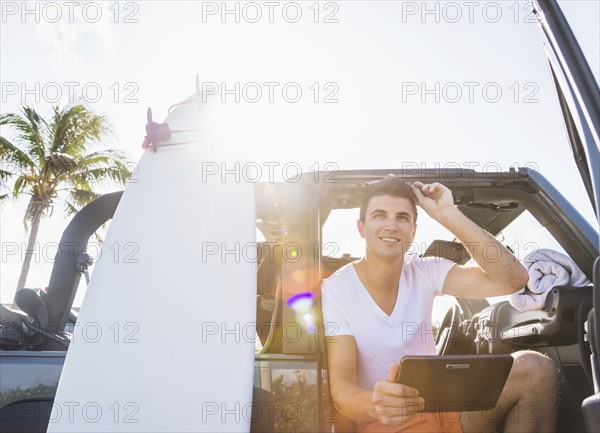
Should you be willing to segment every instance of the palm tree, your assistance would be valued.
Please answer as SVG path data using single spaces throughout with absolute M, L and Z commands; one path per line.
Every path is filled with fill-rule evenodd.
M 15 178 L 12 190 L 13 197 L 17 198 L 23 194 L 29 195 L 29 201 L 23 221 L 25 228 L 30 230 L 27 248 L 17 287 L 17 291 L 25 286 L 41 219 L 51 213 L 55 204 L 63 204 L 67 215 L 74 214 L 82 207 L 100 195 L 92 187 L 110 181 L 123 185 L 131 175 L 124 155 L 121 151 L 113 149 L 94 150 L 100 139 L 110 131 L 107 119 L 103 116 L 94 113 L 84 105 L 74 105 L 61 108 L 57 106 L 53 107 L 53 116 L 49 124 L 32 107 L 24 105 L 21 108 L 22 114 L 11 113 L 0 116 L 0 126 L 7 125 L 13 128 L 17 133 L 14 143 L 0 135 L 0 160 L 8 163 L 13 170 L 2 170 L 0 180 L 6 189 L 6 181 L 10 176 Z

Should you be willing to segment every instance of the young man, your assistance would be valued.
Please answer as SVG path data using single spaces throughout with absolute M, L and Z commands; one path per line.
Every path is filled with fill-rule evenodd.
M 400 357 L 404 355 L 435 355 L 435 348 L 430 329 L 433 299 L 436 295 L 447 294 L 463 298 L 481 298 L 511 294 L 525 286 L 528 279 L 527 272 L 514 256 L 493 237 L 455 208 L 451 191 L 440 183 L 426 184 L 415 182 L 410 186 L 392 174 L 370 189 L 364 198 L 357 223 L 359 233 L 366 241 L 366 252 L 364 258 L 341 269 L 322 283 L 323 314 L 327 332 L 327 351 L 331 395 L 340 413 L 358 423 L 359 432 L 495 432 L 498 424 L 504 418 L 506 431 L 539 432 L 555 431 L 557 395 L 557 370 L 552 361 L 537 352 L 527 351 L 514 354 L 514 363 L 501 396 L 493 413 L 475 411 L 450 414 L 415 413 L 425 405 L 416 389 L 394 382 Z M 415 202 L 433 218 L 453 233 L 468 249 L 477 265 L 459 265 L 440 258 L 403 260 L 416 232 L 417 211 Z M 494 250 L 494 256 L 489 260 L 485 253 Z

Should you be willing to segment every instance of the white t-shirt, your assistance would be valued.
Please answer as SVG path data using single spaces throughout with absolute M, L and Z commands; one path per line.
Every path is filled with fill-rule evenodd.
M 325 332 L 326 336 L 349 335 L 354 337 L 357 348 L 357 363 L 358 385 L 366 389 L 373 389 L 376 382 L 388 378 L 391 363 L 398 363 L 403 355 L 436 355 L 431 321 L 432 309 L 434 297 L 442 294 L 442 287 L 447 274 L 456 263 L 440 258 L 430 258 L 424 259 L 415 256 L 403 265 L 397 299 L 390 317 L 378 306 L 360 280 L 353 264 L 348 264 L 322 282 L 322 306 Z

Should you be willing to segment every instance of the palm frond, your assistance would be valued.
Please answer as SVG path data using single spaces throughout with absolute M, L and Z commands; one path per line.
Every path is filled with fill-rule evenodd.
M 13 194 L 15 197 L 19 197 L 24 191 L 27 187 L 31 187 L 34 182 L 31 182 L 32 178 L 25 175 L 20 175 L 22 176 L 18 176 L 14 183 L 13 188 Z
M 13 164 L 15 164 L 15 170 L 20 170 L 24 168 L 32 169 L 35 165 L 35 163 L 28 154 L 12 143 L 5 138 L 0 136 L 0 156 L 3 161 Z
M 75 215 L 79 210 L 79 209 L 76 205 L 72 203 L 67 200 L 64 200 L 65 211 L 66 215 L 71 216 Z
M 78 161 L 78 170 L 72 174 L 71 178 L 76 182 L 81 182 L 85 180 L 94 183 L 102 184 L 110 181 L 121 185 L 125 184 L 131 176 L 131 172 L 128 167 L 128 163 L 124 157 L 124 154 L 120 151 L 111 149 L 91 153 Z
M 7 181 L 15 174 L 12 172 L 7 170 L 1 169 L 0 170 L 0 188 L 6 188 L 7 186 Z
M 100 196 L 100 194 L 90 190 L 80 189 L 73 188 L 69 190 L 69 199 L 64 200 L 66 207 L 65 211 L 69 216 L 74 214 L 78 212 L 81 208 Z
M 51 153 L 66 153 L 76 158 L 78 157 L 85 151 L 86 147 L 99 141 L 103 135 L 109 132 L 108 124 L 105 117 L 94 113 L 88 109 L 85 105 L 76 105 L 63 109 L 55 108 L 51 128 L 53 132 L 53 141 L 50 148 Z
M 38 163 L 44 160 L 46 151 L 46 143 L 44 139 L 44 130 L 48 126 L 47 122 L 30 106 L 24 104 L 22 107 L 22 111 L 25 117 L 23 119 L 26 126 L 23 134 L 21 138 L 28 150 L 28 154 L 34 157 L 38 162 Z
M 7 183 L 6 181 L 14 174 L 4 169 L 0 169 L 0 207 L 3 202 L 7 200 L 10 195 L 9 193 L 3 193 L 2 191 L 8 189 Z

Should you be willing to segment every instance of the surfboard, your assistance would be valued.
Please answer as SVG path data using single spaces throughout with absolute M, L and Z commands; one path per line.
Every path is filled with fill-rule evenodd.
M 256 299 L 256 235 L 254 185 L 238 177 L 205 176 L 202 163 L 235 161 L 235 154 L 228 153 L 227 145 L 211 127 L 209 110 L 195 95 L 176 107 L 165 121 L 173 132 L 170 138 L 145 151 L 115 213 L 84 299 L 60 380 L 48 428 L 48 432 L 238 432 L 249 431 L 252 397 Z

